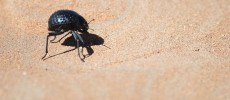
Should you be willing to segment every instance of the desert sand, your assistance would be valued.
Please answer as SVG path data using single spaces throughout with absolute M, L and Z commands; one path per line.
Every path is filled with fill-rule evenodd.
M 0 9 L 1 13 L 0 18 L 0 62 L 0 100 L 229 100 L 230 98 L 230 0 L 119 0 L 40 0 L 0 0 Z M 63 45 L 66 40 L 71 37 L 64 38 L 60 43 L 50 43 L 48 56 L 50 58 L 43 61 L 41 58 L 45 53 L 45 43 L 48 32 L 48 19 L 53 12 L 60 9 L 68 9 L 76 11 L 88 21 L 96 19 L 88 25 L 92 28 L 88 31 L 94 36 L 101 37 L 93 41 L 104 40 L 99 43 L 92 44 L 89 50 L 91 54 L 83 63 L 79 58 L 76 50 L 65 52 L 74 48 L 72 45 Z M 84 48 L 84 54 L 88 54 L 86 48 Z

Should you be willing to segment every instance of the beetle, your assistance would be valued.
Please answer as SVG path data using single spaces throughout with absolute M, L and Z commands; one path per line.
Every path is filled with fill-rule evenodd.
M 50 36 L 54 36 L 54 39 L 50 40 L 51 43 L 55 43 L 60 42 L 60 40 L 67 36 L 67 35 L 72 34 L 72 37 L 73 35 L 75 42 L 76 40 L 76 45 L 78 49 L 78 54 L 79 58 L 83 61 L 83 58 L 81 58 L 79 48 L 79 42 L 81 42 L 84 47 L 84 41 L 79 32 L 84 33 L 86 33 L 89 28 L 87 21 L 80 15 L 76 12 L 71 10 L 57 10 L 59 11 L 55 11 L 50 17 L 48 21 L 48 31 L 50 31 L 47 36 L 46 40 L 46 44 L 45 55 L 41 58 L 44 59 L 48 53 L 48 44 L 49 38 Z M 53 41 L 55 40 L 57 35 L 60 35 L 66 32 L 69 32 L 61 38 L 56 42 Z

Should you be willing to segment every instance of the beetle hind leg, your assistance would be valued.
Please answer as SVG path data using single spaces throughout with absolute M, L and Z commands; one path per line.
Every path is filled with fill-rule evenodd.
M 48 34 L 46 38 L 46 44 L 45 55 L 42 57 L 43 61 L 46 56 L 47 56 L 48 52 L 48 46 L 49 38 L 50 36 L 54 36 L 54 39 L 50 41 L 56 40 L 55 39 L 57 34 L 58 35 L 63 34 L 61 32 L 55 33 L 57 32 L 52 32 L 48 33 Z

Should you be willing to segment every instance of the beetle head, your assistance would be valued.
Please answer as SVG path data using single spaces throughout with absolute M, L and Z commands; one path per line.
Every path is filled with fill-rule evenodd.
M 87 31 L 89 29 L 87 21 L 81 16 L 78 17 L 79 22 L 79 26 L 81 31 Z

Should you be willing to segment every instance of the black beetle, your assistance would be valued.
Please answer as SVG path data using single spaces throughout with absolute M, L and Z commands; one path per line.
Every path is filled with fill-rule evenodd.
M 86 31 L 86 34 L 88 29 L 89 29 L 87 21 L 80 15 L 74 11 L 70 10 L 59 10 L 55 12 L 50 16 L 50 17 L 48 21 L 48 31 L 52 31 L 48 33 L 46 40 L 46 48 L 45 55 L 41 58 L 43 59 L 45 58 L 48 52 L 48 41 L 50 36 L 54 36 L 54 39 L 49 41 L 52 43 L 57 43 L 53 41 L 55 40 L 57 35 L 60 35 L 68 31 L 70 31 L 67 34 L 57 41 L 58 42 L 69 34 L 72 34 L 76 42 L 76 45 L 78 49 L 78 54 L 81 60 L 83 61 L 83 58 L 81 58 L 79 50 L 79 42 L 81 42 L 84 47 L 84 41 L 80 35 L 79 36 L 78 32 L 85 33 Z

